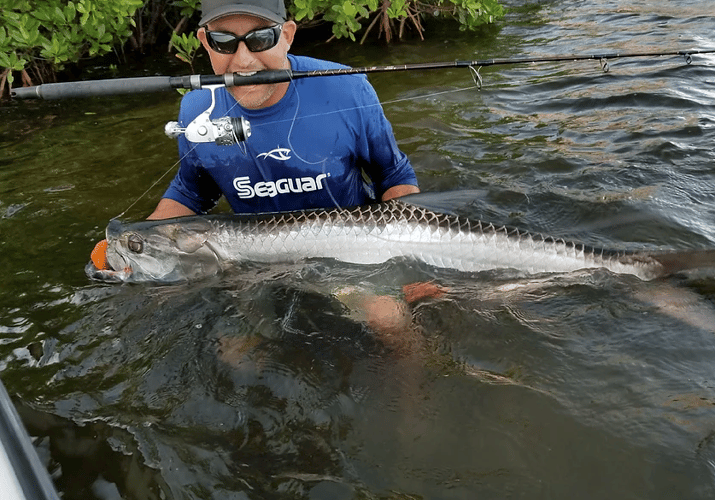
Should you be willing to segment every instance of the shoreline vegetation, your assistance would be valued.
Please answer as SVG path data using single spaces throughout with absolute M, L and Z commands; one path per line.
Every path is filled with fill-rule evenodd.
M 200 18 L 200 0 L 38 0 L 0 0 L 0 95 L 7 97 L 11 88 L 60 81 L 76 67 L 89 61 L 113 54 L 120 64 L 137 57 L 160 51 L 170 52 L 193 69 L 193 60 L 200 46 L 195 34 L 195 28 Z M 370 39 L 377 39 L 387 43 L 414 37 L 424 38 L 426 30 L 425 23 L 430 17 L 458 23 L 461 30 L 474 30 L 481 26 L 494 23 L 505 14 L 504 8 L 495 0 L 286 0 L 289 16 L 296 21 L 302 30 L 313 30 L 329 42 L 335 39 L 346 38 L 361 44 Z

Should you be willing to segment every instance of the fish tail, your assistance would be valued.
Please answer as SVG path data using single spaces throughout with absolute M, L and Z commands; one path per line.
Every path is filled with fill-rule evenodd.
M 650 257 L 660 265 L 662 269 L 661 276 L 668 276 L 679 272 L 711 268 L 715 269 L 715 249 L 705 249 L 701 250 L 694 250 L 674 252 L 667 252 L 651 254 Z

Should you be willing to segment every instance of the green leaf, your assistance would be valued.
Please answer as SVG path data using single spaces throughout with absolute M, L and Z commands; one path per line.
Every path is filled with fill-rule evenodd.
M 51 17 L 50 16 L 49 9 L 45 6 L 38 6 L 35 10 L 33 14 L 36 18 L 40 20 L 45 22 L 49 21 Z
M 343 10 L 346 15 L 352 17 L 354 17 L 357 12 L 357 10 L 353 4 L 348 0 L 343 1 Z
M 76 16 L 77 11 L 75 6 L 73 2 L 71 1 L 65 6 L 64 13 L 65 17 L 68 21 L 73 20 Z
M 54 13 L 54 19 L 62 24 L 67 22 L 66 21 L 63 10 L 58 6 L 56 6 L 53 15 Z
M 0 52 L 0 67 L 9 68 L 13 67 L 10 61 L 9 54 L 4 53 Z

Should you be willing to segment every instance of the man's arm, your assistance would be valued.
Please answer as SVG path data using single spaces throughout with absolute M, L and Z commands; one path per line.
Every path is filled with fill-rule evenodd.
M 153 213 L 148 216 L 146 220 L 158 220 L 184 216 L 196 215 L 196 213 L 184 205 L 170 198 L 162 198 Z
M 386 191 L 382 196 L 382 201 L 387 201 L 391 199 L 396 198 L 410 194 L 419 193 L 420 191 L 418 187 L 413 185 L 407 184 L 403 184 L 399 185 L 393 186 Z

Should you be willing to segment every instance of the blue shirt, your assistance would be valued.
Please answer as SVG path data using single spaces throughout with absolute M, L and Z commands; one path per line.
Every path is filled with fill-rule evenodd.
M 211 116 L 212 120 L 223 116 L 244 117 L 250 122 L 252 134 L 244 143 L 228 146 L 220 146 L 213 143 L 191 143 L 182 135 L 179 139 L 180 168 L 164 196 L 179 202 L 197 213 L 205 213 L 213 208 L 223 193 L 235 213 L 273 212 L 360 205 L 379 199 L 388 188 L 401 184 L 417 185 L 416 176 L 405 154 L 398 149 L 391 126 L 385 117 L 376 94 L 364 75 L 309 77 L 292 81 L 285 96 L 275 105 L 255 110 L 242 108 L 224 87 L 216 90 L 216 105 Z M 187 93 L 182 100 L 178 123 L 184 128 L 211 104 L 210 90 L 198 90 Z M 298 71 L 344 67 L 336 64 L 311 58 L 288 55 L 292 69 Z

